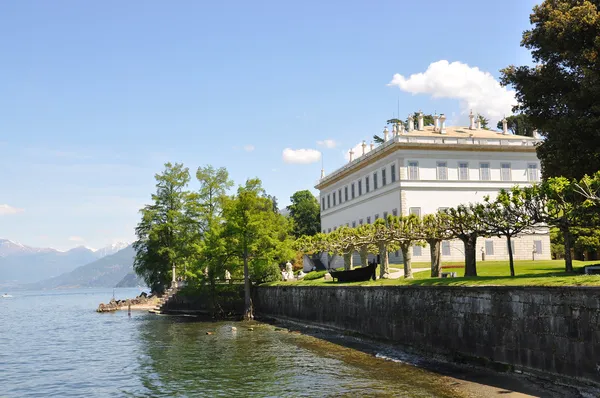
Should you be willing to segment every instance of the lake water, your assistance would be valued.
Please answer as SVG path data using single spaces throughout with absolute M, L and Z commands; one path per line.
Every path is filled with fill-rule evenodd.
M 255 324 L 252 332 L 246 324 L 233 322 L 199 322 L 189 318 L 152 315 L 144 311 L 99 314 L 94 311 L 100 302 L 109 302 L 114 289 L 13 293 L 14 298 L 0 299 L 0 397 L 101 396 L 159 397 L 186 396 L 228 397 L 257 396 L 308 396 L 313 397 L 338 396 L 453 397 L 465 396 L 449 378 L 412 366 L 387 360 L 317 338 L 278 329 L 271 325 Z M 115 289 L 116 298 L 135 297 L 140 291 L 135 289 Z

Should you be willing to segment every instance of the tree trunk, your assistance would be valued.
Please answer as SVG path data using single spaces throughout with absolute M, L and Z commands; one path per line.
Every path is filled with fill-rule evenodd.
M 348 252 L 350 253 L 344 253 L 343 257 L 344 259 L 344 269 L 347 270 L 352 270 L 353 268 L 353 252 Z
M 413 277 L 412 272 L 411 261 L 412 255 L 410 251 L 410 246 L 405 244 L 401 244 L 401 249 L 403 257 L 404 271 L 404 278 L 407 279 L 412 279 Z
M 368 265 L 368 254 L 367 247 L 362 247 L 360 250 L 361 266 L 364 267 Z
M 210 294 L 210 299 L 211 303 L 210 307 L 211 315 L 214 318 L 216 314 L 216 307 L 217 309 L 216 300 L 216 290 L 214 272 L 213 272 L 209 270 Z
M 441 240 L 437 239 L 429 239 L 428 243 L 430 247 L 431 267 L 431 277 L 437 277 L 437 278 L 441 277 L 441 266 L 440 262 L 441 256 L 440 254 Z
M 571 255 L 572 243 L 572 236 L 570 231 L 568 227 L 566 228 L 561 228 L 562 233 L 564 238 L 565 256 L 565 268 L 566 272 L 573 273 L 572 253 Z
M 465 271 L 464 275 L 468 277 L 473 277 L 477 276 L 476 263 L 476 245 L 477 235 L 469 235 L 463 240 L 465 251 Z
M 514 263 L 512 247 L 511 242 L 511 237 L 509 234 L 507 237 L 508 251 L 509 255 L 509 259 L 510 273 L 511 277 L 514 277 L 515 275 Z
M 244 251 L 244 265 L 245 295 L 245 305 L 244 320 L 248 321 L 253 319 L 253 312 L 251 300 L 251 296 L 250 292 L 251 286 L 249 277 L 248 260 L 248 252 L 246 248 Z
M 389 262 L 387 249 L 387 245 L 383 244 L 380 244 L 379 248 L 380 266 L 380 278 L 384 278 L 385 279 L 389 278 Z

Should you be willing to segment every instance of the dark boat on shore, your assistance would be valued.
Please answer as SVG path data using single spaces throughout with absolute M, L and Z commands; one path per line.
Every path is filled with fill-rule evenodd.
M 376 279 L 375 272 L 377 265 L 376 263 L 372 263 L 365 267 L 362 267 L 351 270 L 339 271 L 330 271 L 330 274 L 335 281 L 337 278 L 337 282 L 354 282 L 367 281 L 372 278 L 374 280 Z

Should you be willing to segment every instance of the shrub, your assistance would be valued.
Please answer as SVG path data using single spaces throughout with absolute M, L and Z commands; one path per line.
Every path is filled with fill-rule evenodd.
M 281 270 L 277 264 L 268 263 L 260 261 L 254 264 L 251 270 L 251 280 L 260 283 L 279 281 L 281 280 Z
M 308 273 L 304 278 L 304 280 L 313 280 L 322 278 L 328 271 L 324 270 L 322 271 L 313 271 Z

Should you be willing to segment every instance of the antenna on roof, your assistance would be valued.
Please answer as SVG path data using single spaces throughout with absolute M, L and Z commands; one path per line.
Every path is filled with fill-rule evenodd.
M 399 110 L 399 96 L 398 94 L 397 101 L 397 110 L 398 114 L 397 112 L 398 117 L 397 117 L 399 121 L 400 116 L 398 115 L 400 115 Z

